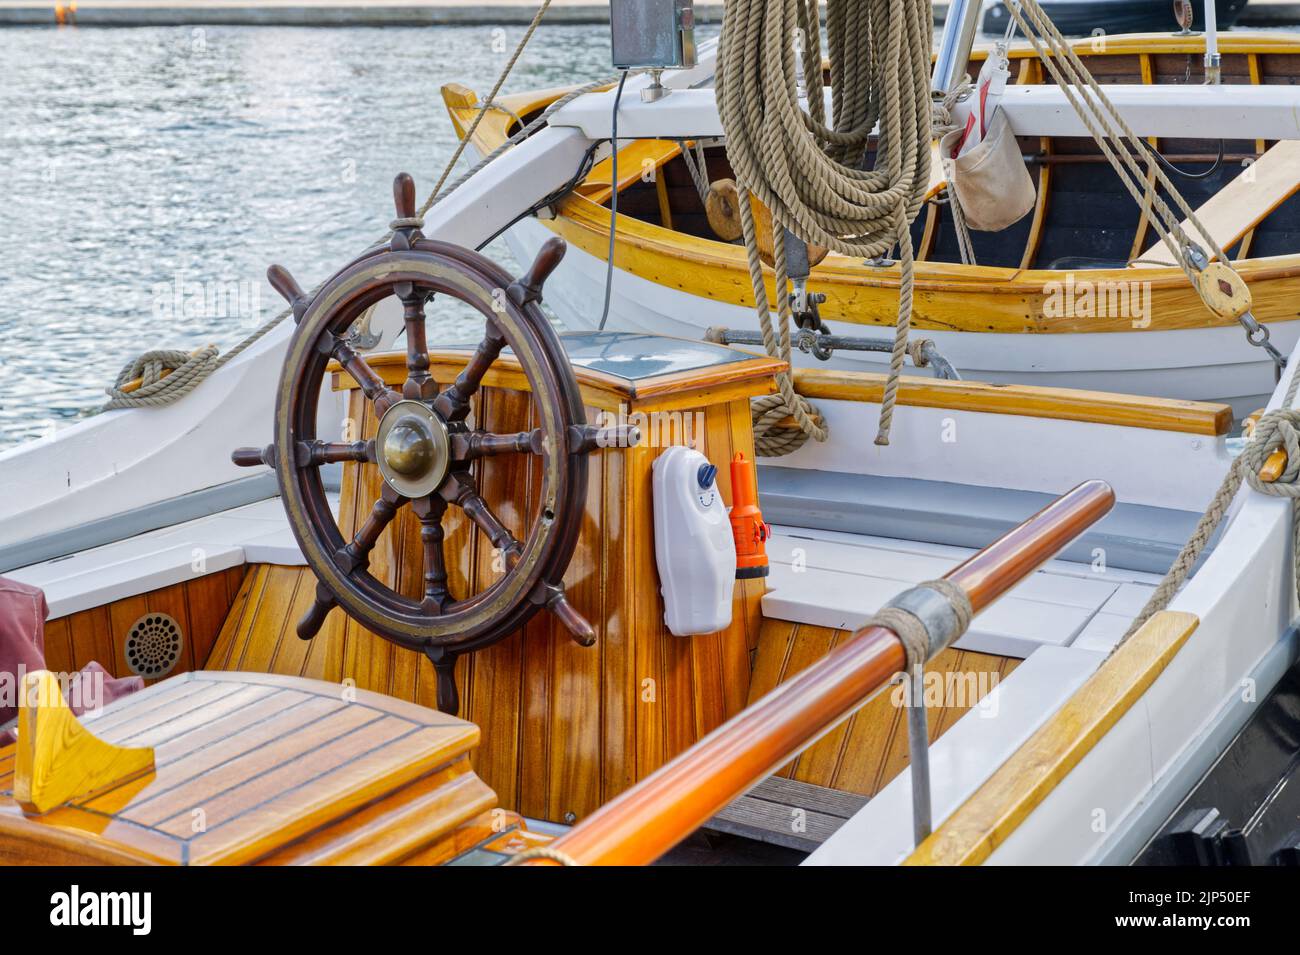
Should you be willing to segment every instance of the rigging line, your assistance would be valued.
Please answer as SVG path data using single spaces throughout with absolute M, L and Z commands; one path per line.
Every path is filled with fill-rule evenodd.
M 460 140 L 431 193 L 431 202 L 436 202 L 440 192 L 486 113 L 495 106 L 495 99 L 522 53 L 537 29 L 553 0 L 543 0 L 526 31 L 464 135 Z
M 607 260 L 607 270 L 602 315 L 596 331 L 603 331 L 609 316 L 614 268 L 614 260 L 618 196 L 618 110 L 625 83 L 629 73 L 625 69 L 621 75 L 614 100 L 611 123 L 611 189 L 610 212 L 610 233 Z
M 575 174 L 565 184 L 543 199 L 523 211 L 475 247 L 475 251 L 481 251 L 511 228 L 526 218 L 533 216 L 542 209 L 554 204 L 567 197 L 589 174 L 594 164 L 594 155 L 601 143 L 595 143 L 586 150 Z
M 1163 168 L 1169 172 L 1189 180 L 1203 180 L 1208 178 L 1219 170 L 1222 166 L 1225 155 L 1225 141 L 1220 138 L 1216 158 L 1208 169 L 1200 173 L 1192 173 L 1178 167 L 1163 156 L 1155 146 L 1145 140 L 1139 140 Z

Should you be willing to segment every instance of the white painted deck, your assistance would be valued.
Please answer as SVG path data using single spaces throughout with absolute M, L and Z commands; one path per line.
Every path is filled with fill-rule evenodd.
M 12 571 L 5 576 L 44 589 L 49 607 L 49 620 L 168 586 L 244 563 L 305 564 L 290 530 L 279 498 L 273 498 Z
M 772 566 L 762 610 L 767 617 L 839 629 L 855 629 L 896 594 L 924 580 L 940 577 L 975 552 L 971 549 L 814 529 L 776 527 L 767 549 Z M 971 629 L 955 646 L 974 651 L 1023 658 L 1042 646 L 1078 647 L 1107 653 L 1117 642 L 1160 579 L 1155 575 L 1109 568 L 1099 572 L 1089 564 L 1053 560 L 973 620 Z

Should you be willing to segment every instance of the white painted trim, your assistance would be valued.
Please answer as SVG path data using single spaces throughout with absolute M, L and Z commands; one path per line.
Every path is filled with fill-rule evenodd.
M 1300 139 L 1300 89 L 1286 85 L 1106 84 L 1105 94 L 1138 136 L 1204 138 L 1211 129 L 1215 137 L 1242 139 Z M 619 138 L 669 138 L 722 137 L 725 133 L 717 109 L 714 89 L 678 90 L 664 99 L 649 103 L 625 93 L 619 107 Z M 1091 136 L 1061 89 L 1053 84 L 1009 84 L 999 104 L 1017 136 Z M 551 126 L 577 128 L 591 141 L 610 138 L 614 91 L 585 94 L 554 113 Z M 825 91 L 827 115 L 831 115 L 831 92 Z

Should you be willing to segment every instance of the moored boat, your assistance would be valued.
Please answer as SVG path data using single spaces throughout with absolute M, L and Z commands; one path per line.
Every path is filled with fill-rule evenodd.
M 1082 126 L 1067 135 L 1025 136 L 1010 116 L 1038 194 L 1033 212 L 1002 233 L 973 233 L 974 263 L 962 263 L 952 215 L 939 194 L 942 175 L 931 185 L 931 200 L 912 228 L 917 260 L 913 329 L 927 336 L 965 377 L 1229 401 L 1240 418 L 1256 407 L 1272 385 L 1273 362 L 1247 342 L 1237 321 L 1212 314 L 1160 246 L 1148 211 L 1133 202 Z M 1153 34 L 1078 41 L 1075 48 L 1101 84 L 1148 84 L 1172 96 L 1167 106 L 1152 98 L 1145 118 L 1179 133 L 1153 140 L 1167 160 L 1198 179 L 1175 177 L 1180 189 L 1213 229 L 1252 291 L 1255 315 L 1285 352 L 1300 335 L 1294 296 L 1300 277 L 1300 180 L 1286 142 L 1265 166 L 1285 169 L 1245 202 L 1229 186 L 1268 152 L 1277 139 L 1207 139 L 1186 94 L 1203 81 L 1204 39 Z M 611 297 L 631 328 L 699 338 L 711 327 L 756 330 L 744 249 L 713 232 L 680 142 L 667 137 L 624 144 Z M 569 328 L 588 328 L 601 314 L 610 239 L 609 160 L 598 162 L 573 193 L 556 204 L 554 217 L 524 220 L 506 234 L 513 251 L 525 261 L 552 234 L 562 235 L 572 246 L 552 291 L 552 306 Z M 812 271 L 807 288 L 826 295 L 819 314 L 837 334 L 858 334 L 894 324 L 899 282 L 897 262 L 866 262 L 832 253 Z M 1291 84 L 1300 68 L 1300 41 L 1278 34 L 1228 34 L 1221 38 L 1224 86 Z M 471 140 L 483 155 L 502 144 L 519 117 L 526 120 L 560 96 L 562 90 L 502 98 L 503 110 L 487 112 Z M 1009 49 L 1015 85 L 1042 86 L 1045 74 L 1032 49 L 1022 43 Z M 444 93 L 453 121 L 463 132 L 475 110 L 475 96 L 455 86 Z M 880 369 L 888 356 L 876 351 L 835 353 L 830 367 Z M 711 139 L 704 144 L 709 180 L 730 179 L 724 144 Z M 706 54 L 690 78 L 693 87 L 710 81 L 712 62 Z M 661 127 L 672 128 L 673 97 L 667 97 Z M 970 70 L 975 73 L 987 52 L 976 51 Z M 683 123 L 690 124 L 688 104 L 681 103 Z M 815 362 L 810 355 L 796 353 L 796 362 Z
M 601 145 L 611 94 L 588 93 L 565 115 L 422 209 L 411 176 L 397 176 L 389 233 L 310 292 L 279 265 L 267 272 L 293 319 L 166 407 L 125 408 L 0 458 L 0 478 L 62 487 L 89 521 L 48 506 L 4 502 L 25 521 L 4 533 L 7 581 L 0 582 L 0 687 L 15 687 L 13 741 L 0 746 L 0 850 L 7 861 L 52 864 L 637 864 L 654 862 L 704 832 L 687 857 L 839 864 L 1075 863 L 1222 859 L 1274 864 L 1295 855 L 1286 792 L 1295 753 L 1253 769 L 1261 803 L 1217 824 L 1187 798 L 1211 791 L 1215 763 L 1296 663 L 1295 504 L 1300 345 L 1243 439 L 1228 404 L 1030 384 L 892 377 L 858 368 L 804 367 L 714 341 L 647 333 L 619 302 L 602 330 L 558 333 L 544 313 L 573 248 L 552 235 L 517 275 L 473 249 L 558 200 Z M 781 394 L 788 374 L 827 433 L 758 465 L 753 404 Z M 117 490 L 183 443 L 197 417 L 207 443 L 246 426 L 252 446 L 187 458 L 215 490 L 183 494 L 179 466 L 148 487 Z M 482 321 L 476 343 L 438 342 L 425 315 L 431 297 L 462 304 Z M 105 451 L 104 434 L 129 436 L 98 489 L 71 485 Z M 1242 123 L 1270 123 L 1295 92 L 1248 102 Z M 106 676 L 135 681 L 111 704 L 90 696 Z M 666 102 L 699 105 L 686 72 Z M 894 418 L 890 443 L 867 440 L 886 411 Z M 650 108 L 630 111 L 628 136 L 655 122 Z M 1206 94 L 1205 113 L 1229 124 L 1222 99 Z M 251 370 L 279 358 L 279 385 Z M 1122 83 L 1113 92 L 1128 112 L 1142 112 Z
M 1143 33 L 1175 30 L 1177 4 L 1159 0 L 1060 0 L 1043 4 L 1043 9 L 1063 32 L 1073 35 Z M 1219 29 L 1228 29 L 1234 26 L 1246 7 L 1248 0 L 1215 0 L 1216 23 Z M 993 2 L 985 11 L 981 29 L 987 34 L 1002 35 L 1006 30 L 1011 17 L 1002 2 Z M 1205 14 L 1203 5 L 1190 3 L 1187 11 L 1190 17 L 1188 28 L 1197 31 L 1205 30 Z

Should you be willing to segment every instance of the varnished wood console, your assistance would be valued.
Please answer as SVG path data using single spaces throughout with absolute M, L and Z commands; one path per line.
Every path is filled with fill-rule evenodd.
M 744 708 L 749 688 L 750 654 L 758 642 L 761 582 L 737 586 L 732 626 L 718 633 L 681 639 L 666 631 L 655 566 L 650 468 L 664 446 L 691 443 L 716 463 L 724 501 L 731 502 L 729 462 L 737 450 L 753 460 L 749 399 L 774 391 L 773 376 L 783 363 L 705 343 L 620 333 L 564 336 L 591 424 L 635 423 L 644 434 L 638 446 L 606 449 L 592 458 L 583 530 L 564 582 L 570 601 L 598 631 L 595 647 L 578 647 L 551 615 L 539 614 L 518 635 L 458 661 L 462 717 L 479 725 L 483 734 L 473 762 L 480 777 L 497 792 L 500 805 L 532 817 L 562 822 L 580 819 Z M 435 674 L 427 659 L 376 637 L 336 611 L 319 638 L 327 641 L 325 679 L 354 679 L 360 687 L 435 706 Z M 519 535 L 534 519 L 537 459 L 528 454 L 480 459 L 475 477 L 492 510 Z M 475 425 L 502 434 L 534 427 L 527 381 L 507 353 L 486 375 L 471 418 Z M 503 568 L 487 539 L 454 510 L 446 516 L 448 580 L 453 594 L 483 590 Z M 421 592 L 419 522 L 406 510 L 380 539 L 371 556 L 371 573 L 414 597 Z M 347 540 L 380 492 L 377 468 L 347 464 L 342 479 L 339 526 Z M 336 372 L 334 387 L 350 390 L 351 440 L 373 436 L 377 422 L 348 375 Z M 453 380 L 470 356 L 469 347 L 431 352 L 431 373 L 441 386 Z M 367 356 L 368 361 L 388 383 L 400 385 L 406 374 L 403 354 Z

